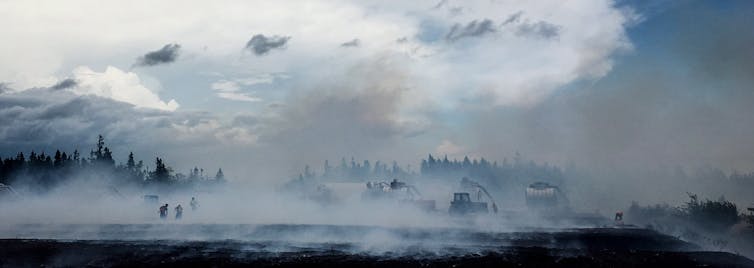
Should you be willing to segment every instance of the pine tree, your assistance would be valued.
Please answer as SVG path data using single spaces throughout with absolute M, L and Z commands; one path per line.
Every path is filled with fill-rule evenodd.
M 224 174 L 221 168 L 219 169 L 218 170 L 218 171 L 215 176 L 215 180 L 219 182 L 224 182 L 225 178 L 224 180 Z
M 149 175 L 151 175 L 151 179 L 156 182 L 168 182 L 170 179 L 170 171 L 164 163 L 162 159 L 158 157 L 157 156 L 155 163 L 155 170 Z
M 133 152 L 130 152 L 128 156 L 128 159 L 126 165 L 127 170 L 131 171 L 135 171 L 136 169 L 136 164 L 134 158 Z
M 60 167 L 62 164 L 63 159 L 64 159 L 59 150 L 57 150 L 54 156 L 53 166 L 54 165 L 56 167 Z

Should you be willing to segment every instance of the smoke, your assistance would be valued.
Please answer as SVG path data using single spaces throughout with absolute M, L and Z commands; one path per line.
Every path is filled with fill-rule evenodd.
M 686 198 L 685 192 L 698 193 L 715 198 L 722 195 L 742 205 L 754 202 L 751 196 L 741 191 L 726 178 L 698 177 L 699 170 L 719 168 L 726 172 L 751 172 L 752 155 L 751 136 L 754 124 L 750 116 L 754 99 L 751 89 L 754 52 L 749 44 L 754 43 L 754 35 L 736 30 L 738 26 L 753 22 L 749 13 L 735 8 L 715 7 L 701 3 L 689 3 L 664 12 L 662 16 L 647 18 L 633 54 L 622 56 L 621 63 L 607 76 L 593 83 L 576 83 L 548 98 L 538 105 L 524 109 L 496 108 L 488 109 L 466 104 L 463 109 L 473 111 L 465 118 L 470 121 L 468 143 L 457 142 L 471 151 L 492 159 L 510 158 L 513 152 L 518 151 L 531 158 L 567 166 L 572 165 L 590 170 L 590 174 L 575 179 L 568 187 L 581 190 L 576 195 L 585 205 L 594 204 L 617 207 L 635 200 L 645 203 L 661 203 L 678 204 Z
M 134 74 L 108 68 L 103 74 L 81 68 L 80 75 L 62 81 L 51 88 L 70 90 L 31 89 L 18 93 L 0 95 L 0 130 L 3 152 L 35 149 L 54 150 L 57 145 L 84 147 L 97 132 L 116 142 L 117 152 L 124 154 L 134 145 L 142 155 L 167 154 L 178 172 L 208 160 L 210 167 L 220 166 L 237 180 L 227 189 L 214 192 L 191 191 L 160 194 L 163 203 L 186 205 L 191 196 L 198 196 L 203 206 L 198 212 L 188 211 L 181 223 L 268 224 L 274 223 L 457 227 L 452 220 L 390 205 L 361 204 L 359 195 L 362 184 L 341 196 L 338 206 L 328 207 L 273 190 L 306 165 L 318 166 L 325 160 L 345 158 L 391 160 L 414 165 L 429 152 L 477 156 L 501 162 L 520 151 L 527 159 L 558 164 L 569 176 L 564 186 L 575 210 L 611 212 L 625 207 L 632 201 L 679 203 L 689 191 L 714 198 L 723 194 L 740 204 L 752 202 L 751 195 L 695 172 L 698 167 L 719 167 L 726 171 L 750 171 L 754 159 L 751 138 L 754 133 L 752 79 L 754 34 L 736 29 L 754 22 L 745 9 L 708 8 L 707 4 L 695 3 L 664 11 L 663 17 L 644 17 L 642 35 L 624 35 L 628 15 L 610 21 L 611 28 L 594 30 L 564 19 L 554 20 L 514 13 L 498 24 L 497 20 L 469 18 L 435 34 L 449 42 L 499 34 L 504 42 L 475 44 L 469 48 L 447 43 L 431 44 L 398 35 L 388 40 L 440 50 L 412 65 L 390 56 L 359 59 L 358 64 L 320 68 L 305 75 L 287 92 L 270 94 L 280 98 L 268 103 L 229 80 L 206 85 L 223 98 L 244 101 L 255 110 L 222 118 L 214 113 L 176 110 L 177 106 L 162 101 L 151 90 L 143 91 L 149 102 L 140 97 L 113 97 L 125 88 L 106 91 L 112 81 L 133 81 Z M 161 225 L 154 205 L 145 205 L 140 196 L 152 193 L 137 189 L 123 190 L 124 199 L 100 190 L 110 186 L 83 181 L 62 186 L 50 195 L 25 197 L 24 201 L 0 204 L 5 223 L 132 223 Z M 259 57 L 284 48 L 291 37 L 254 35 L 244 47 Z M 143 66 L 174 62 L 181 46 L 171 44 L 143 56 Z M 449 185 L 424 185 L 445 212 L 453 189 Z M 522 197 L 514 193 L 503 198 L 504 209 L 522 210 Z M 543 221 L 525 218 L 519 225 L 538 225 Z M 174 112 L 139 109 L 137 103 Z M 630 54 L 613 55 L 633 44 L 635 48 Z M 539 179 L 533 175 L 514 182 L 525 188 L 524 181 Z M 357 38 L 341 46 L 358 45 Z M 145 88 L 135 81 L 130 88 Z M 492 225 L 503 230 L 512 225 Z

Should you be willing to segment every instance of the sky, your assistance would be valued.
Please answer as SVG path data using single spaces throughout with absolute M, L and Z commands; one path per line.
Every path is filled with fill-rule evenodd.
M 754 160 L 754 45 L 754 4 L 748 1 L 619 1 L 597 0 L 545 1 L 483 0 L 381 1 L 72 1 L 0 1 L 0 24 L 4 25 L 0 48 L 0 102 L 0 155 L 11 156 L 20 151 L 89 150 L 101 133 L 122 163 L 130 150 L 148 163 L 158 155 L 180 172 L 198 165 L 209 170 L 222 167 L 230 179 L 264 181 L 297 174 L 305 164 L 319 167 L 326 158 L 336 162 L 340 157 L 400 162 L 415 167 L 426 154 L 479 157 L 500 160 L 520 152 L 524 157 L 542 162 L 589 167 L 715 166 L 728 170 L 751 171 Z

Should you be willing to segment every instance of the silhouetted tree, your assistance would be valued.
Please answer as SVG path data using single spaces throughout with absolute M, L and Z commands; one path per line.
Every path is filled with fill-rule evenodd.
M 155 182 L 165 183 L 170 181 L 170 171 L 161 158 L 157 157 L 155 161 L 155 169 L 150 175 L 150 179 L 154 181 Z
M 224 182 L 225 179 L 224 174 L 221 168 L 219 168 L 215 176 L 215 180 L 219 182 Z

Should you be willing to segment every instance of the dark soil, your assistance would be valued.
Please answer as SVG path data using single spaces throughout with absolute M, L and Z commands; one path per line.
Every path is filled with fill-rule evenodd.
M 485 267 L 517 266 L 542 267 L 754 267 L 754 261 L 738 255 L 722 252 L 706 252 L 693 245 L 653 231 L 641 229 L 575 229 L 556 232 L 468 233 L 481 243 L 477 247 L 467 241 L 461 244 L 444 241 L 441 252 L 427 244 L 405 247 L 394 252 L 388 251 L 372 252 L 351 243 L 293 243 L 282 241 L 221 240 L 205 241 L 156 240 L 59 240 L 37 239 L 0 239 L 0 267 L 144 267 L 167 266 L 194 267 L 265 267 L 276 266 L 319 267 Z M 424 232 L 416 230 L 392 230 L 403 234 L 408 240 L 439 235 L 433 231 Z M 281 227 L 287 230 L 293 227 Z

